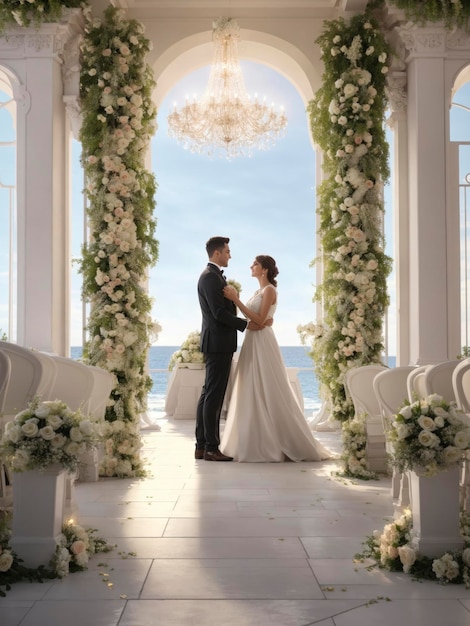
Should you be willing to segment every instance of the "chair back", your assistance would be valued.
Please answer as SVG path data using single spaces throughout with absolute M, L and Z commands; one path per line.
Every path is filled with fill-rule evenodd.
M 41 388 L 42 388 L 41 395 L 41 400 L 50 400 L 52 391 L 56 376 L 56 365 L 53 359 L 48 354 L 38 351 L 33 352 L 37 358 L 42 362 L 43 368 L 43 375 L 44 379 Z
M 51 356 L 55 363 L 56 367 L 56 377 L 51 392 L 50 400 L 59 400 L 63 402 L 73 411 L 81 410 L 85 416 L 89 414 L 89 408 L 94 382 L 94 378 L 92 373 L 86 365 L 70 358 L 55 356 Z
M 458 364 L 454 369 L 452 375 L 452 381 L 455 398 L 458 407 L 465 413 L 470 413 L 470 358 L 466 358 L 458 363 Z
M 429 365 L 425 372 L 424 382 L 427 395 L 432 394 L 440 394 L 447 402 L 456 401 L 454 389 L 452 381 L 453 372 L 458 364 L 460 364 L 460 360 L 452 360 L 430 366 Z
M 407 384 L 408 400 L 412 403 L 427 396 L 424 383 L 424 375 L 428 365 L 422 365 L 414 368 L 408 375 L 407 380 Z
M 25 409 L 31 400 L 37 395 L 41 397 L 48 384 L 48 377 L 45 371 L 45 367 L 35 352 L 21 346 L 7 342 L 0 342 L 0 351 L 6 355 L 9 359 L 11 368 L 9 381 L 4 398 L 3 414 L 12 416 Z
M 7 388 L 9 383 L 11 372 L 11 365 L 10 360 L 6 353 L 0 351 L 0 412 L 3 412 L 6 395 Z
M 93 377 L 93 386 L 90 398 L 89 411 L 90 415 L 99 420 L 104 419 L 107 403 L 110 397 L 110 395 L 115 385 L 115 379 L 114 375 L 100 367 L 88 365 L 87 366 Z
M 408 399 L 407 382 L 408 376 L 415 366 L 398 366 L 400 367 L 391 368 L 379 374 L 374 378 L 373 385 L 374 391 L 380 407 L 383 421 L 384 429 L 386 433 L 390 430 L 390 422 L 393 417 Z
M 350 396 L 353 403 L 356 415 L 364 413 L 371 417 L 380 417 L 380 407 L 373 388 L 373 379 L 380 373 L 388 369 L 384 366 L 379 364 L 371 364 L 373 365 L 361 366 L 352 368 L 347 371 L 345 377 L 345 383 L 346 391 Z

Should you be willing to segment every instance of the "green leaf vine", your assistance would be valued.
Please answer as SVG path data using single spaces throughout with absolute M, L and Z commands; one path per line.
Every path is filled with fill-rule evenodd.
M 82 47 L 80 96 L 83 119 L 80 135 L 83 148 L 82 160 L 87 182 L 89 241 L 84 247 L 80 268 L 83 278 L 83 298 L 91 304 L 88 322 L 89 340 L 84 348 L 84 356 L 89 363 L 102 367 L 115 375 L 116 384 L 106 411 L 107 437 L 101 471 L 105 476 L 134 476 L 144 473 L 140 457 L 140 416 L 147 408 L 147 394 L 153 383 L 146 370 L 147 353 L 159 326 L 150 320 L 151 302 L 144 283 L 148 267 L 157 262 L 158 244 L 154 236 L 156 225 L 153 215 L 156 183 L 152 174 L 145 169 L 145 155 L 155 128 L 156 110 L 151 98 L 154 82 L 151 70 L 144 60 L 151 43 L 143 36 L 144 28 L 137 20 L 127 20 L 125 11 L 109 6 L 100 21 L 86 12 L 86 33 Z
M 321 324 L 312 324 L 299 328 L 302 338 L 312 337 L 311 351 L 316 373 L 334 419 L 344 422 L 354 416 L 353 404 L 345 392 L 344 373 L 351 367 L 381 362 L 383 350 L 383 317 L 389 301 L 386 286 L 387 277 L 391 270 L 391 259 L 384 254 L 382 184 L 389 178 L 388 147 L 385 136 L 384 121 L 387 102 L 385 90 L 390 52 L 388 44 L 373 19 L 365 15 L 357 15 L 348 22 L 342 19 L 325 23 L 323 32 L 317 41 L 321 49 L 324 71 L 321 87 L 308 107 L 313 138 L 324 153 L 323 167 L 325 178 L 318 191 L 318 212 L 320 219 L 321 260 L 323 264 L 323 280 L 314 297 L 323 303 L 324 318 Z

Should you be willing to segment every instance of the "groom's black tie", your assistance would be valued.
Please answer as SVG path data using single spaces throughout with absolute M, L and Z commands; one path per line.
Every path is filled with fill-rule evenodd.
M 226 278 L 224 273 L 223 270 L 219 270 L 221 271 L 221 275 L 224 280 Z

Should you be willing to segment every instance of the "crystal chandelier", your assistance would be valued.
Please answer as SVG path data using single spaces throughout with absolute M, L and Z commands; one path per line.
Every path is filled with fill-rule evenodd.
M 287 119 L 282 109 L 277 113 L 273 105 L 269 106 L 258 101 L 257 96 L 252 100 L 247 93 L 238 57 L 237 43 L 239 39 L 239 26 L 235 19 L 220 17 L 213 25 L 214 54 L 208 85 L 200 102 L 195 97 L 191 102 L 187 97 L 185 105 L 178 109 L 176 105 L 168 117 L 169 135 L 181 142 L 187 150 L 211 156 L 224 156 L 230 158 L 238 156 L 251 156 L 253 149 L 267 149 L 273 146 L 279 136 L 284 135 Z

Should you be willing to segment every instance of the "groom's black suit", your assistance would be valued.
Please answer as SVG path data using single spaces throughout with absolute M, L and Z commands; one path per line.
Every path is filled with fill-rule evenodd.
M 209 263 L 201 275 L 198 282 L 198 294 L 202 314 L 201 349 L 205 357 L 206 368 L 205 375 L 205 381 L 197 408 L 196 431 L 196 445 L 199 450 L 204 448 L 208 451 L 217 451 L 219 444 L 219 420 L 229 376 L 233 354 L 237 348 L 237 331 L 244 331 L 247 325 L 247 320 L 237 317 L 235 304 L 223 296 L 223 288 L 227 283 L 216 265 Z

